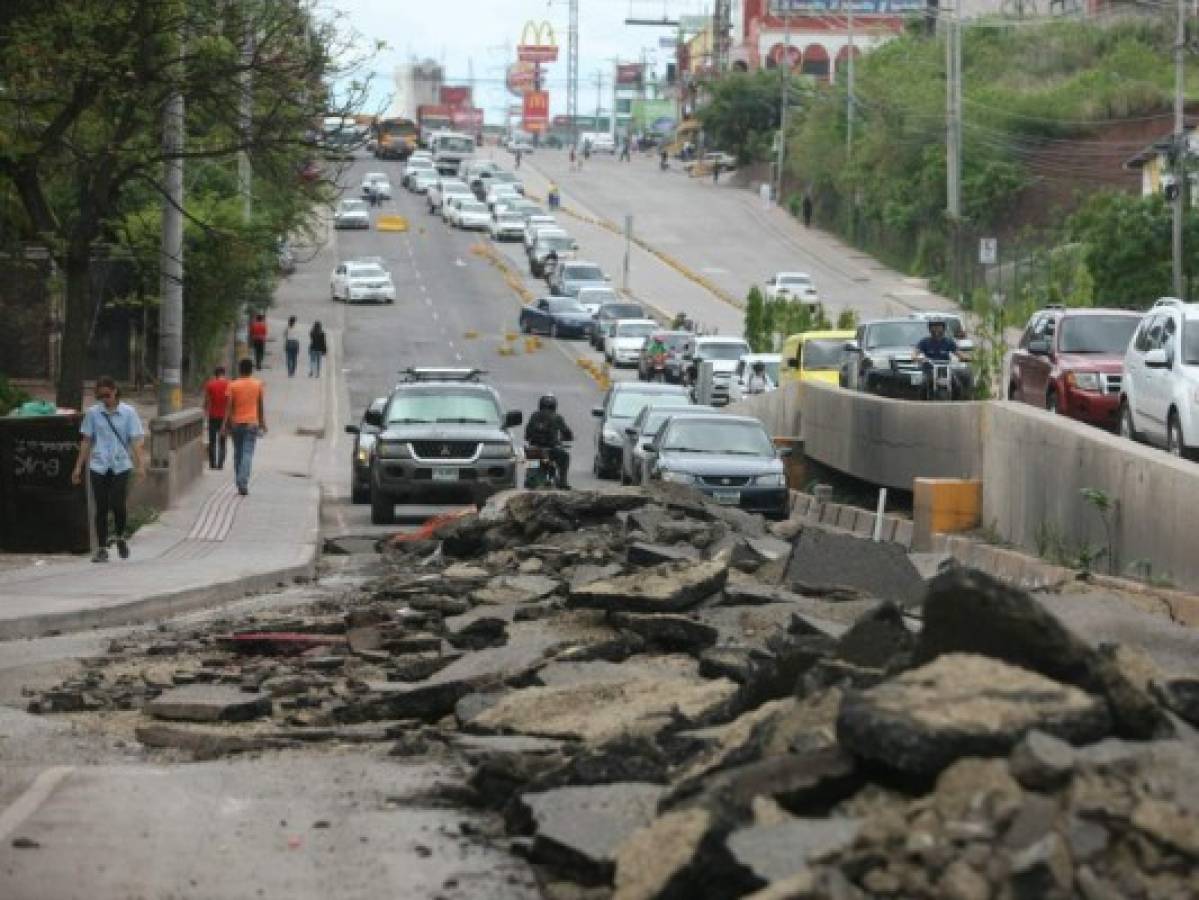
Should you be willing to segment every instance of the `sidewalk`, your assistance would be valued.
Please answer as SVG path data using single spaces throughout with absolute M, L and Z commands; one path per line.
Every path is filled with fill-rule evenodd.
M 47 566 L 31 566 L 0 572 L 0 640 L 145 621 L 227 601 L 314 574 L 318 557 L 320 488 L 314 472 L 316 445 L 322 436 L 339 365 L 340 343 L 332 340 L 322 380 L 305 378 L 306 360 L 293 380 L 286 377 L 281 340 L 270 340 L 262 378 L 266 387 L 267 435 L 258 441 L 249 496 L 240 497 L 233 486 L 232 445 L 223 471 L 205 471 L 176 507 L 163 512 L 157 522 L 140 529 L 130 542 L 131 558 L 97 565 L 86 559 Z M 275 309 L 269 321 L 270 334 L 282 335 L 286 310 Z

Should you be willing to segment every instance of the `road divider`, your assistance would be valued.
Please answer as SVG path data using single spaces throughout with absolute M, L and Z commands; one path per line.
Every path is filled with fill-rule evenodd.
M 405 232 L 409 230 L 409 223 L 406 217 L 400 215 L 390 214 L 378 216 L 376 220 L 376 230 L 383 232 Z
M 474 255 L 486 260 L 499 271 L 509 287 L 524 304 L 532 302 L 535 298 L 534 294 L 526 287 L 522 278 L 491 244 L 479 242 L 471 245 L 470 252 Z

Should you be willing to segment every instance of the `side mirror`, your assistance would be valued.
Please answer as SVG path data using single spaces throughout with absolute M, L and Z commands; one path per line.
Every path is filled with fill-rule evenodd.
M 1050 342 L 1045 339 L 1034 339 L 1029 342 L 1028 347 L 1029 352 L 1034 355 L 1044 356 L 1048 356 L 1050 351 Z
M 1145 356 L 1145 366 L 1152 368 L 1170 368 L 1170 361 L 1166 350 L 1162 348 L 1155 348 L 1147 352 Z
M 799 369 L 800 365 L 798 357 L 788 359 L 787 365 L 789 369 Z
M 376 428 L 380 429 L 384 427 L 383 416 L 382 412 L 376 411 L 368 411 L 364 416 L 364 424 Z
M 631 426 L 624 429 L 624 433 L 631 438 L 635 438 L 637 434 L 637 429 Z
M 602 418 L 604 412 L 602 407 L 593 407 L 591 411 L 593 417 Z
M 360 427 L 356 425 L 346 425 L 345 428 L 345 432 L 349 434 L 360 434 L 361 432 Z
M 852 340 L 845 343 L 844 348 L 844 352 L 855 353 L 860 351 L 860 345 L 856 340 Z
M 504 428 L 513 428 L 521 425 L 523 421 L 523 413 L 520 411 L 509 411 L 505 414 L 504 423 Z
M 777 448 L 777 456 L 780 458 L 787 458 L 792 456 L 794 452 L 794 448 L 790 446 L 785 446 L 783 447 Z

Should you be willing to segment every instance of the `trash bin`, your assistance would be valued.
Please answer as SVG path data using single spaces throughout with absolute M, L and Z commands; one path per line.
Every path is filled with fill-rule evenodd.
M 18 552 L 85 552 L 91 549 L 86 488 L 71 484 L 71 475 L 79 453 L 81 413 L 37 416 L 13 416 L 0 418 L 0 549 Z

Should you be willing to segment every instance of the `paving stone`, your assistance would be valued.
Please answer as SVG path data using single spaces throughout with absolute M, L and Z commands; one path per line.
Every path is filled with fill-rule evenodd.
M 556 579 L 542 575 L 503 575 L 491 579 L 486 586 L 471 592 L 470 599 L 477 604 L 514 604 L 525 603 L 543 599 L 555 593 L 560 588 L 560 582 Z
M 810 857 L 831 850 L 846 847 L 854 840 L 860 827 L 860 820 L 835 816 L 827 818 L 790 818 L 783 822 L 769 825 L 753 825 L 735 830 L 727 837 L 727 846 L 734 860 L 751 872 L 758 887 L 796 874 L 805 868 Z
M 728 558 L 719 557 L 712 560 L 680 567 L 667 565 L 647 569 L 634 574 L 598 580 L 571 590 L 568 599 L 568 606 L 630 612 L 674 612 L 690 608 L 723 589 L 728 576 Z
M 1023 786 L 1032 790 L 1050 790 L 1061 786 L 1069 780 L 1074 770 L 1075 756 L 1073 748 L 1066 742 L 1035 729 L 1025 735 L 1013 750 L 1008 764 L 1013 775 Z
M 419 683 L 411 685 L 388 682 L 367 683 L 368 691 L 349 700 L 331 711 L 334 721 L 346 723 L 395 719 L 418 719 L 426 721 L 435 721 L 453 712 L 456 704 L 471 688 L 464 681 L 446 681 L 437 683 Z
M 795 544 L 786 573 L 787 584 L 802 593 L 824 592 L 830 589 L 845 588 L 882 600 L 889 600 L 905 607 L 916 607 L 923 601 L 925 585 L 903 548 L 893 544 L 868 540 L 850 534 L 807 528 L 800 535 Z
M 272 714 L 272 702 L 267 694 L 248 694 L 236 688 L 220 685 L 192 685 L 171 689 L 146 705 L 145 712 L 155 718 L 197 722 L 224 722 L 247 721 Z
M 630 565 L 641 566 L 656 565 L 662 563 L 682 563 L 698 561 L 702 558 L 701 553 L 693 547 L 685 544 L 675 546 L 638 541 L 630 544 L 626 552 L 626 558 Z
M 631 630 L 645 639 L 652 646 L 671 652 L 694 652 L 715 644 L 718 636 L 717 628 L 683 615 L 662 613 L 656 614 L 617 613 L 611 620 L 616 627 Z

